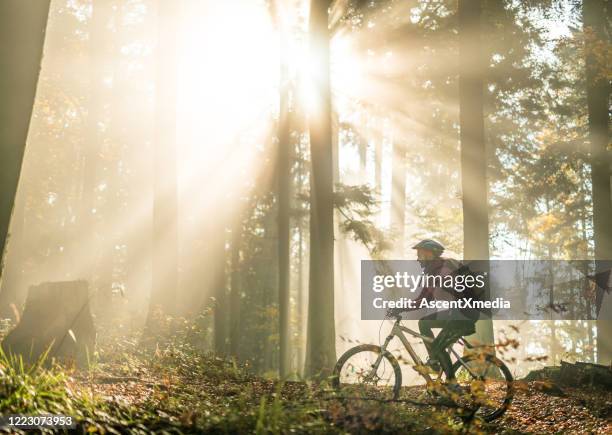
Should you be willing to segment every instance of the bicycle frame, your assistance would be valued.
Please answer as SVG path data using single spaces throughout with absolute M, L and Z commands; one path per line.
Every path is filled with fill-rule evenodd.
M 433 339 L 430 337 L 422 335 L 402 325 L 401 324 L 401 319 L 397 318 L 389 334 L 381 347 L 381 351 L 375 362 L 372 366 L 373 368 L 378 367 L 389 344 L 394 337 L 398 337 L 400 340 L 416 366 L 422 366 L 424 364 L 404 334 L 406 332 L 412 336 L 420 339 L 425 343 L 433 343 Z M 472 376 L 475 376 L 468 365 L 464 363 L 464 362 L 460 355 L 455 351 L 451 345 L 445 350 L 454 355 Z M 460 338 L 458 342 L 468 348 L 472 348 L 472 345 L 463 338 Z M 419 372 L 427 381 L 428 383 L 433 381 L 428 372 Z

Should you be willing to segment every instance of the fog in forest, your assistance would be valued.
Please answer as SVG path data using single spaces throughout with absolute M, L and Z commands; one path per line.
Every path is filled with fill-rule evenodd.
M 431 237 L 446 246 L 445 256 L 460 259 L 593 259 L 595 250 L 584 53 L 581 11 L 571 2 L 554 2 L 547 10 L 534 2 L 484 2 L 482 27 L 487 37 L 466 36 L 470 54 L 459 57 L 457 1 L 335 1 L 329 11 L 329 99 L 325 94 L 326 74 L 325 37 L 308 39 L 315 24 L 307 1 L 257 1 L 51 0 L 41 70 L 9 232 L 0 291 L 0 313 L 14 323 L 22 312 L 29 286 L 46 282 L 85 280 L 99 338 L 110 331 L 128 334 L 143 329 L 155 317 L 195 319 L 205 333 L 199 347 L 245 361 L 256 373 L 304 374 L 309 335 L 324 327 L 335 337 L 335 358 L 356 343 L 381 343 L 393 323 L 360 320 L 360 261 L 370 259 L 417 259 L 413 244 Z M 520 345 L 503 354 L 515 376 L 562 361 L 598 361 L 602 327 L 590 320 L 552 321 L 519 320 L 481 325 L 480 336 L 498 341 L 517 340 Z M 460 126 L 461 120 L 459 71 L 469 77 L 486 77 L 482 98 L 486 154 L 480 153 L 487 181 L 480 192 L 480 168 L 462 164 Z M 312 200 L 321 212 L 334 196 L 333 222 L 321 223 L 317 247 L 333 246 L 332 275 L 311 256 Z M 328 199 L 311 190 L 312 149 L 322 143 L 331 150 L 331 161 L 315 164 L 318 189 L 335 186 Z M 485 228 L 484 252 L 477 234 L 464 241 L 464 207 L 470 207 L 471 228 Z M 309 281 L 332 282 L 309 307 Z M 310 345 L 329 353 L 328 339 L 322 331 Z

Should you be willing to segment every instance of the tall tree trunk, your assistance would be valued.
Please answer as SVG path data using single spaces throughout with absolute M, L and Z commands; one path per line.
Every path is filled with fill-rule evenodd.
M 218 260 L 211 266 L 213 277 L 213 288 L 215 293 L 214 316 L 214 344 L 215 352 L 220 355 L 226 355 L 228 350 L 229 326 L 227 284 L 227 277 L 225 268 L 226 264 L 225 244 L 225 240 L 222 236 L 215 244 L 217 245 L 215 250 L 218 254 Z
M 315 67 L 315 90 L 313 94 L 316 113 L 311 116 L 310 125 L 311 164 L 310 223 L 310 251 L 309 296 L 306 372 L 308 376 L 329 374 L 335 362 L 334 286 L 334 242 L 333 219 L 333 173 L 330 71 L 330 41 L 328 19 L 329 0 L 311 0 L 310 19 L 310 48 Z
M 383 208 L 382 199 L 382 173 L 383 151 L 383 123 L 381 119 L 374 118 L 374 126 L 373 131 L 370 136 L 374 141 L 374 156 L 375 188 L 381 200 L 380 205 L 378 209 L 376 221 L 377 225 L 382 225 L 382 212 Z
M 291 156 L 289 102 L 289 85 L 288 68 L 286 62 L 286 56 L 287 48 L 284 42 L 286 36 L 283 31 L 279 32 L 281 38 L 280 45 L 281 54 L 280 77 L 280 102 L 278 132 L 278 156 L 277 160 L 278 206 L 278 278 L 279 300 L 279 369 L 281 378 L 285 378 L 290 374 L 291 366 L 290 357 L 291 353 L 290 332 L 290 212 Z
M 366 109 L 360 106 L 359 111 L 359 128 L 353 127 L 353 132 L 357 141 L 357 151 L 359 155 L 359 184 L 364 184 L 367 180 L 367 174 L 366 172 L 368 160 L 368 148 L 367 127 L 366 129 L 367 122 Z
M 154 192 L 152 290 L 151 307 L 161 306 L 165 312 L 177 313 L 178 285 L 178 233 L 177 210 L 178 206 L 177 191 L 176 120 L 176 107 L 177 29 L 180 3 L 175 1 L 158 0 L 158 27 L 156 115 Z
M 481 0 L 458 0 L 459 51 L 459 92 L 461 157 L 464 251 L 464 260 L 489 260 L 489 241 L 486 169 L 487 165 L 484 126 L 483 94 L 484 90 L 484 64 L 480 41 L 480 24 L 482 8 Z M 477 325 L 477 336 L 484 343 L 493 344 L 493 326 L 491 321 L 479 321 Z
M 260 256 L 262 265 L 267 265 L 262 269 L 263 311 L 266 314 L 263 319 L 264 323 L 263 370 L 267 372 L 279 369 L 278 364 L 279 360 L 277 326 L 278 319 L 274 319 L 271 315 L 278 306 L 278 296 L 279 292 L 278 285 L 278 234 L 277 213 L 279 212 L 272 207 L 265 215 L 263 219 L 263 246 Z
M 391 209 L 391 226 L 396 233 L 395 253 L 398 258 L 402 258 L 404 254 L 405 232 L 406 187 L 406 151 L 403 145 L 394 140 L 393 145 L 392 172 L 392 186 Z
M 359 122 L 360 128 L 355 130 L 356 137 L 358 149 L 359 161 L 359 183 L 362 184 L 367 181 L 367 150 L 368 146 L 367 129 L 367 115 L 366 111 L 363 107 L 359 113 Z
M 241 271 L 241 263 L 240 256 L 242 232 L 242 222 L 239 218 L 237 223 L 232 230 L 231 251 L 231 273 L 230 315 L 230 329 L 229 333 L 230 343 L 230 354 L 237 359 L 240 360 L 241 324 L 241 315 L 240 311 L 241 305 L 242 280 Z
M 30 1 L 16 0 L 2 0 L 0 4 L 0 56 L 2 60 L 0 68 L 0 93 L 2 100 L 0 107 L 0 275 L 1 278 L 4 254 L 14 202 L 17 190 L 35 97 L 40 69 L 50 2 L 49 0 Z
M 107 27 L 112 10 L 109 0 L 92 3 L 92 13 L 89 25 L 89 45 L 88 49 L 89 63 L 89 85 L 87 107 L 86 132 L 84 137 L 83 174 L 81 197 L 78 221 L 83 235 L 80 239 L 86 238 L 93 244 L 100 246 L 102 242 L 95 222 L 93 210 L 95 206 L 95 193 L 102 140 L 101 125 L 105 123 L 105 114 L 103 96 L 105 86 L 104 82 L 108 73 L 108 62 L 104 59 L 108 56 L 109 34 Z M 83 276 L 88 279 L 93 286 L 95 285 L 96 265 L 99 260 L 99 252 L 89 257 L 83 269 Z
M 551 310 L 549 322 L 550 322 L 549 360 L 552 365 L 556 365 L 556 361 L 558 354 L 558 346 L 556 328 L 556 324 L 554 318 L 553 310 Z M 551 264 L 549 267 L 548 276 L 549 281 L 550 279 L 549 300 L 549 306 L 554 307 L 555 300 L 554 296 L 555 290 L 554 275 Z M 549 246 L 549 260 L 553 260 L 552 256 L 551 249 Z
M 605 272 L 612 268 L 612 204 L 611 185 L 612 163 L 612 149 L 607 149 L 609 138 L 609 105 L 610 84 L 606 77 L 605 65 L 599 65 L 595 51 L 608 41 L 609 35 L 607 27 L 608 13 L 605 0 L 583 0 L 583 26 L 587 36 L 585 49 L 586 55 L 586 73 L 589 134 L 591 157 L 591 171 L 593 207 L 593 224 L 595 256 L 597 263 L 596 273 L 602 278 L 598 282 L 597 302 L 599 311 L 604 295 L 603 289 L 609 285 L 605 280 L 606 276 Z M 602 319 L 597 321 L 597 345 L 598 363 L 609 364 L 612 360 L 612 319 L 604 317 L 610 313 L 602 313 Z
M 360 184 L 366 183 L 367 177 L 367 139 L 360 133 L 358 140 L 359 164 L 359 176 Z
M 296 348 L 296 372 L 300 375 L 304 375 L 304 365 L 305 359 L 304 355 L 305 347 L 304 339 L 306 336 L 305 328 L 306 324 L 305 320 L 307 317 L 306 309 L 307 305 L 305 287 L 305 278 L 303 256 L 304 258 L 304 232 L 303 223 L 300 218 L 298 225 L 298 230 L 297 281 L 296 314 L 296 322 L 297 338 Z
M 308 283 L 307 264 L 305 260 L 305 254 L 308 250 L 305 236 L 307 231 L 306 226 L 306 220 L 304 214 L 299 214 L 296 219 L 298 238 L 297 271 L 296 322 L 297 335 L 296 346 L 296 370 L 300 376 L 304 376 L 305 372 L 305 360 L 307 329 L 308 307 Z M 303 158 L 297 159 L 296 190 L 300 192 L 304 191 L 307 182 L 306 177 L 307 169 Z M 302 146 L 298 142 L 296 151 L 298 155 L 303 156 L 305 151 Z M 296 202 L 296 208 L 300 208 L 300 202 Z
M 103 139 L 98 139 L 101 145 L 105 140 L 117 155 L 106 164 L 104 169 L 101 173 L 100 181 L 104 181 L 104 204 L 101 208 L 101 218 L 97 219 L 97 230 L 100 236 L 100 258 L 97 266 L 98 279 L 95 297 L 95 306 L 97 313 L 106 318 L 110 318 L 116 315 L 116 306 L 114 302 L 114 284 L 120 263 L 118 259 L 120 252 L 115 248 L 122 244 L 120 230 L 122 226 L 118 225 L 124 212 L 123 202 L 120 196 L 122 179 L 119 167 L 125 146 L 127 123 L 124 116 L 125 96 L 128 88 L 125 80 L 120 80 L 121 74 L 121 65 L 117 62 L 109 62 L 108 67 L 108 74 L 112 80 L 112 84 L 108 97 L 108 115 L 101 111 L 97 112 L 105 123 Z M 101 29 L 105 34 L 104 46 L 98 48 L 102 57 L 109 56 L 113 58 L 119 49 L 121 35 L 116 32 L 108 33 Z M 101 13 L 108 14 L 107 19 L 112 20 L 121 20 L 124 12 L 123 8 L 114 6 L 109 0 L 101 3 L 97 6 Z M 99 25 L 105 26 L 104 22 Z

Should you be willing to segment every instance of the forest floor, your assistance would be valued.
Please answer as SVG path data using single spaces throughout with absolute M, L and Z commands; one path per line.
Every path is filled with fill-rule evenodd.
M 306 382 L 283 382 L 256 376 L 231 361 L 196 351 L 188 326 L 181 334 L 151 343 L 138 336 L 108 337 L 102 341 L 92 362 L 86 370 L 71 370 L 39 367 L 29 371 L 9 367 L 6 360 L 0 363 L 3 376 L 0 385 L 0 414 L 51 412 L 75 416 L 79 422 L 78 433 L 255 433 L 429 433 L 612 433 L 612 391 L 563 388 L 563 397 L 546 394 L 537 382 L 520 384 L 512 406 L 505 415 L 492 424 L 486 424 L 476 419 L 465 421 L 457 417 L 452 409 L 428 406 L 416 407 L 403 404 L 358 401 L 344 402 L 327 398 L 320 387 Z

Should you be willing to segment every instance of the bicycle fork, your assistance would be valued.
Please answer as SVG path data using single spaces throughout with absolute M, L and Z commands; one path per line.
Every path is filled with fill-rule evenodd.
M 376 376 L 378 375 L 376 373 L 379 366 L 386 351 L 386 349 L 391 340 L 392 340 L 393 336 L 391 333 L 385 340 L 384 344 L 381 346 L 381 350 L 378 356 L 375 361 L 371 366 L 372 370 L 366 377 L 366 380 L 370 380 Z

